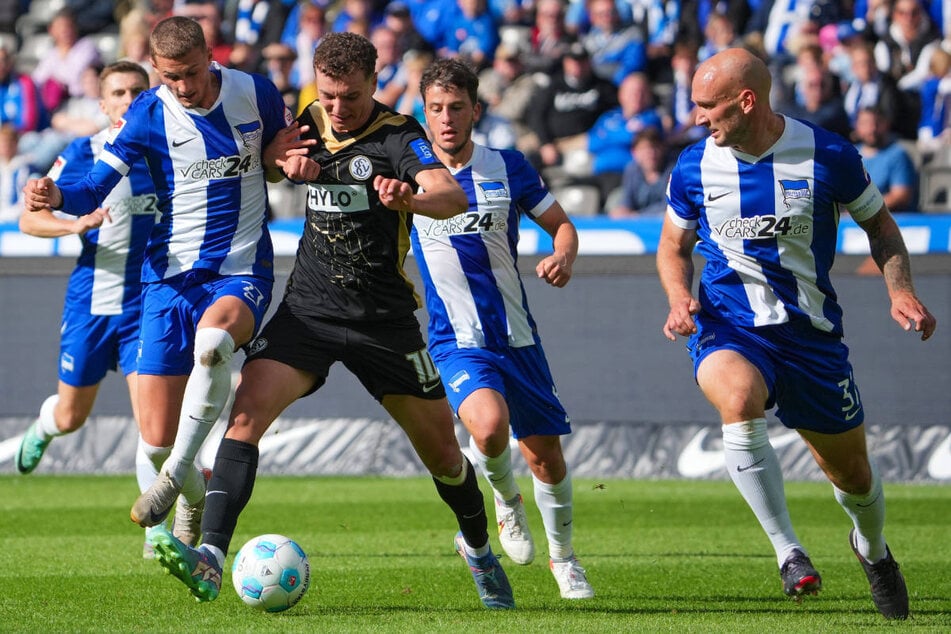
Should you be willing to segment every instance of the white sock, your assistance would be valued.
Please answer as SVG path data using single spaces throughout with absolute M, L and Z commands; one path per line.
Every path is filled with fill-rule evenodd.
M 852 520 L 855 528 L 853 539 L 860 554 L 871 563 L 875 563 L 886 556 L 886 543 L 883 533 L 885 518 L 885 499 L 881 480 L 874 462 L 870 459 L 870 464 L 872 479 L 871 487 L 868 493 L 861 495 L 849 494 L 833 486 L 835 498 Z
M 794 548 L 808 554 L 800 543 L 792 526 L 787 507 L 784 491 L 783 478 L 776 454 L 769 442 L 765 417 L 722 426 L 726 467 L 733 482 L 755 515 L 773 546 L 780 567 Z
M 59 400 L 58 394 L 55 394 L 48 397 L 41 406 L 36 427 L 37 434 L 44 440 L 48 440 L 65 434 L 56 425 L 54 413 L 55 407 Z
M 206 493 L 206 485 L 204 475 L 197 465 L 193 464 L 190 469 L 186 472 L 186 476 L 182 482 L 181 494 L 179 500 L 184 500 L 187 505 L 194 506 L 203 499 Z
M 227 331 L 216 328 L 202 328 L 197 331 L 195 337 L 195 362 L 186 386 L 176 439 L 166 468 L 175 482 L 184 484 L 191 475 L 195 458 L 202 444 L 221 413 L 230 395 L 231 387 L 231 361 L 234 351 L 234 341 Z
M 481 453 L 476 445 L 474 438 L 470 436 L 469 443 L 469 449 L 476 463 L 486 477 L 497 498 L 505 502 L 509 502 L 521 494 L 512 469 L 511 448 L 508 442 L 500 455 L 495 457 L 488 457 Z
M 136 475 L 140 491 L 144 492 L 151 486 L 163 465 L 169 456 L 171 451 L 171 447 L 160 447 L 149 445 L 140 435 L 136 455 Z
M 562 481 L 556 484 L 549 484 L 542 481 L 533 475 L 534 492 L 536 504 L 540 512 L 548 541 L 550 558 L 554 560 L 561 561 L 569 559 L 573 554 L 572 540 L 573 518 L 572 484 L 570 474 L 566 473 Z

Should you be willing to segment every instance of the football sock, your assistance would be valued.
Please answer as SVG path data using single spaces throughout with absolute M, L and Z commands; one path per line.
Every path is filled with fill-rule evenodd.
M 56 424 L 54 411 L 59 399 L 58 395 L 54 394 L 45 399 L 40 409 L 36 430 L 39 436 L 44 440 L 49 440 L 54 437 L 63 435 L 65 433 L 60 431 Z
M 751 420 L 722 425 L 726 467 L 733 482 L 755 515 L 773 546 L 780 567 L 794 548 L 808 554 L 799 542 L 791 523 L 785 499 L 783 479 L 778 459 L 769 441 L 765 417 Z
M 188 471 L 186 477 L 182 483 L 181 494 L 179 500 L 184 499 L 189 506 L 194 506 L 205 496 L 206 490 L 206 486 L 203 473 L 197 466 L 193 465 Z
M 454 512 L 465 543 L 475 551 L 471 553 L 479 557 L 489 552 L 487 521 L 483 497 L 478 485 L 475 471 L 464 455 L 461 474 L 454 478 L 432 477 L 439 496 Z
M 140 492 L 146 491 L 152 484 L 158 474 L 158 469 L 167 457 L 171 448 L 166 448 L 154 447 L 146 443 L 140 436 L 137 445 L 135 459 L 136 473 L 136 477 Z M 161 453 L 153 460 L 150 455 L 155 455 Z
M 885 518 L 885 499 L 881 480 L 874 462 L 870 459 L 870 464 L 872 481 L 870 491 L 864 494 L 849 494 L 833 486 L 835 498 L 852 520 L 855 528 L 853 538 L 857 549 L 864 558 L 871 563 L 875 563 L 886 556 L 886 543 L 883 533 Z
M 214 557 L 219 567 L 220 568 L 224 569 L 224 565 L 226 554 L 219 548 L 213 545 L 209 544 L 202 544 L 199 548 L 204 550 L 208 553 Z
M 474 439 L 470 435 L 469 444 L 469 449 L 476 463 L 485 475 L 497 498 L 509 502 L 518 496 L 520 492 L 512 469 L 511 450 L 510 446 L 507 442 L 504 450 L 497 457 L 489 457 L 481 453 L 476 444 Z
M 136 469 L 137 480 L 140 490 L 144 492 L 151 486 L 171 451 L 171 447 L 159 447 L 148 444 L 140 435 L 137 452 Z M 140 466 L 138 454 L 141 453 L 145 463 Z
M 216 328 L 202 328 L 196 331 L 194 351 L 194 365 L 186 386 L 176 439 L 166 468 L 176 483 L 184 483 L 191 475 L 195 458 L 202 444 L 221 413 L 230 395 L 231 389 L 231 361 L 234 351 L 234 341 L 227 331 Z
M 548 541 L 550 558 L 559 561 L 568 559 L 573 555 L 572 540 L 573 517 L 572 486 L 570 474 L 566 474 L 562 481 L 556 484 L 549 484 L 542 481 L 533 475 L 534 492 L 536 504 L 540 512 Z
M 247 504 L 252 494 L 258 463 L 259 452 L 257 447 L 251 444 L 226 438 L 220 443 L 212 473 L 212 477 L 208 485 L 202 524 L 202 543 L 218 548 L 223 555 L 227 555 L 238 517 Z

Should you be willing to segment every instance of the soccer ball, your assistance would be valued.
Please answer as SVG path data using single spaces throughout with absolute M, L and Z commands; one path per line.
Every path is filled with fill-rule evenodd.
M 264 534 L 249 540 L 236 555 L 232 569 L 232 582 L 237 593 L 244 603 L 267 612 L 279 612 L 294 606 L 306 592 L 310 579 L 309 559 L 299 545 L 288 537 L 276 534 Z

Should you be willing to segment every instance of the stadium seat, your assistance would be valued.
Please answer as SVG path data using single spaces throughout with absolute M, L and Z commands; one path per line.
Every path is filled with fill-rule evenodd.
M 920 180 L 920 190 L 919 207 L 922 212 L 943 213 L 951 212 L 951 165 L 943 164 L 928 164 L 922 168 Z
M 23 73 L 31 73 L 47 50 L 53 46 L 52 39 L 46 32 L 42 33 L 36 33 L 25 37 L 17 56 L 17 71 Z
M 595 185 L 569 184 L 553 188 L 552 193 L 564 209 L 570 216 L 578 217 L 597 216 L 600 211 L 600 194 L 598 189 Z
M 119 35 L 116 33 L 105 33 L 92 34 L 88 37 L 94 41 L 99 52 L 102 63 L 106 65 L 113 63 L 118 60 L 119 44 Z

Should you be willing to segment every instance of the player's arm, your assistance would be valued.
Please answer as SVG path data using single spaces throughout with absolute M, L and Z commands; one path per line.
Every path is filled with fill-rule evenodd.
M 307 181 L 315 179 L 319 173 L 319 165 L 308 157 L 309 148 L 317 144 L 317 138 L 301 138 L 311 128 L 295 120 L 288 126 L 278 131 L 262 152 L 262 161 L 264 165 L 267 180 L 272 183 L 279 182 L 285 177 L 297 181 Z
M 22 213 L 19 220 L 19 228 L 22 233 L 40 238 L 56 238 L 72 234 L 81 235 L 92 229 L 97 228 L 109 217 L 106 209 L 99 208 L 91 213 L 74 219 L 70 219 L 58 217 L 48 209 L 44 209 L 31 213 Z
M 551 236 L 553 241 L 553 253 L 540 261 L 536 267 L 536 275 L 555 287 L 564 287 L 571 279 L 573 264 L 576 259 L 578 250 L 578 235 L 575 227 L 566 213 L 559 203 L 555 202 L 546 211 L 536 218 L 535 222 Z
M 674 223 L 669 211 L 664 220 L 656 256 L 657 268 L 661 284 L 667 296 L 670 309 L 663 330 L 666 337 L 673 342 L 677 335 L 686 336 L 696 333 L 696 327 L 692 316 L 700 311 L 699 301 L 692 295 L 694 268 L 692 254 L 697 238 L 696 229 L 685 229 Z
M 899 228 L 886 205 L 882 205 L 877 213 L 862 221 L 857 221 L 868 237 L 872 257 L 882 272 L 891 302 L 891 317 L 906 331 L 914 327 L 914 332 L 922 332 L 921 339 L 926 340 L 931 337 L 936 327 L 936 319 L 916 296 L 912 280 L 909 255 Z
M 446 168 L 441 167 L 419 171 L 415 178 L 422 190 L 415 194 L 411 185 L 394 178 L 386 178 L 379 175 L 374 178 L 373 186 L 378 193 L 381 203 L 389 209 L 417 214 L 437 219 L 449 218 L 464 212 L 468 209 L 468 202 L 465 193 Z

